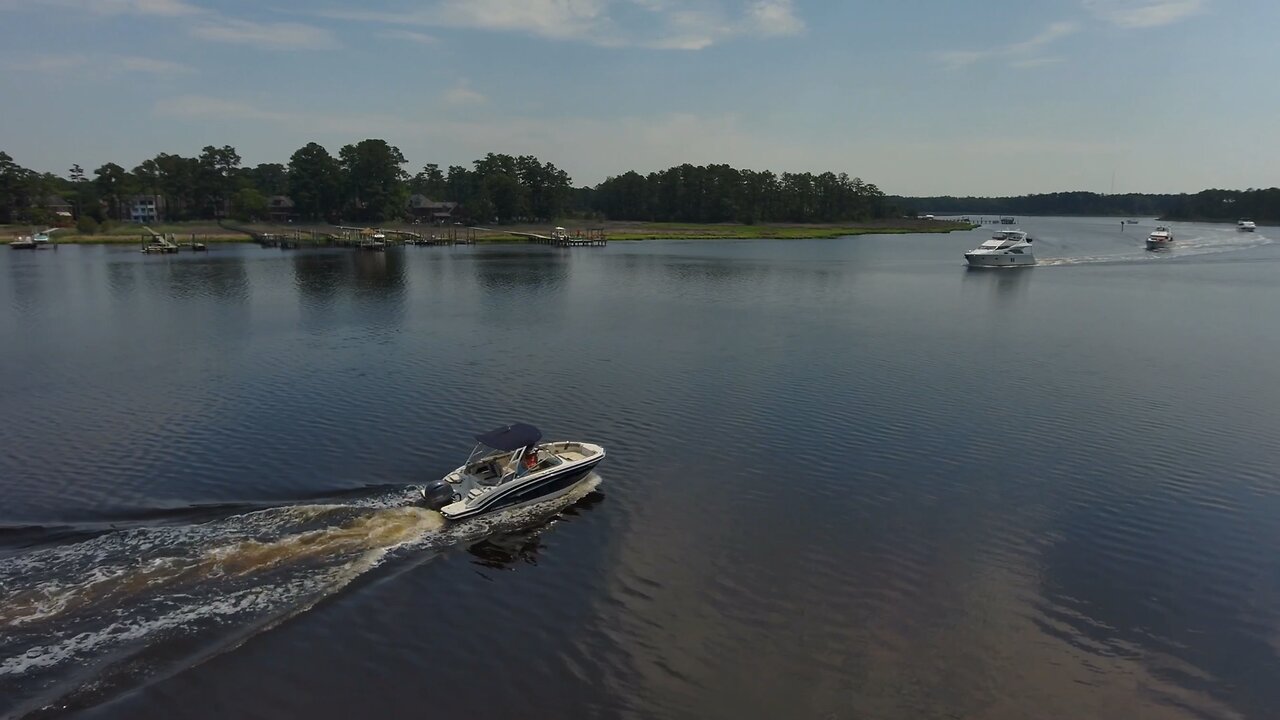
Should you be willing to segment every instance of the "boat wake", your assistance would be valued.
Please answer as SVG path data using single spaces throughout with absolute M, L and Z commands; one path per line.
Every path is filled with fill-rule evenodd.
M 103 533 L 87 539 L 0 558 L 0 717 L 16 717 L 40 711 L 80 708 L 119 688 L 197 663 L 310 608 L 390 558 L 410 555 L 417 558 L 497 533 L 515 531 L 543 521 L 581 500 L 597 487 L 601 479 L 593 474 L 557 499 L 447 524 L 439 513 L 412 505 L 411 491 L 399 490 L 327 504 L 317 503 L 270 507 L 195 524 L 135 527 Z M 11 533 L 29 543 L 39 529 Z M 67 534 L 64 526 L 56 529 L 60 539 Z
M 1126 248 L 1115 253 L 1073 257 L 1040 257 L 1037 264 L 1041 267 L 1068 266 L 1107 263 L 1128 263 L 1151 262 L 1174 258 L 1184 258 L 1245 250 L 1272 244 L 1274 240 L 1259 234 L 1244 234 L 1232 231 L 1231 233 L 1214 233 L 1185 238 L 1179 236 L 1176 243 L 1168 250 L 1150 251 L 1141 245 Z

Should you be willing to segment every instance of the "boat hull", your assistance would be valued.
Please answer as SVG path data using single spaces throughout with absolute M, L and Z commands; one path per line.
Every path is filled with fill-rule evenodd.
M 1162 250 L 1170 248 L 1172 245 L 1173 241 L 1169 240 L 1167 241 L 1147 239 L 1146 244 L 1146 250 Z
M 458 520 L 473 516 L 524 505 L 554 497 L 568 490 L 589 475 L 604 457 L 602 453 L 598 456 L 560 468 L 524 482 L 514 482 L 488 494 L 480 503 L 459 509 L 456 503 L 440 509 L 442 516 L 449 520 Z
M 981 254 L 969 253 L 964 256 L 969 267 L 980 268 L 1001 268 L 1034 266 L 1036 262 L 1034 256 L 1026 254 L 1019 255 L 1007 254 Z

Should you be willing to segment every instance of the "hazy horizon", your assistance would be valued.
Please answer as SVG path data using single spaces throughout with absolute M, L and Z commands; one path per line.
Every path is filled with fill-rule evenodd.
M 109 161 L 130 168 L 160 152 L 195 156 L 204 145 L 233 145 L 249 165 L 280 161 L 311 140 L 331 149 L 373 136 L 402 148 L 412 174 L 425 164 L 464 165 L 488 152 L 535 155 L 568 171 L 577 185 L 591 185 L 628 170 L 647 172 L 686 162 L 780 171 L 848 171 L 897 196 L 991 196 L 1079 190 L 1158 193 L 1274 186 L 1280 100 L 1264 91 L 1280 53 L 1268 31 L 1280 26 L 1280 7 L 1257 1 L 1195 0 L 994 0 L 977 9 L 931 0 L 908 7 L 787 0 L 411 0 L 276 2 L 264 8 L 246 0 L 0 0 L 0 87 L 11 109 L 0 117 L 0 148 L 25 167 L 64 175 L 74 162 L 89 170 Z

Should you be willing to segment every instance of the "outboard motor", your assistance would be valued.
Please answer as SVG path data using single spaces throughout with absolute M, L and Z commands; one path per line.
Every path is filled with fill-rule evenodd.
M 453 486 L 443 480 L 438 480 L 422 486 L 421 492 L 425 505 L 429 508 L 437 511 L 457 500 Z

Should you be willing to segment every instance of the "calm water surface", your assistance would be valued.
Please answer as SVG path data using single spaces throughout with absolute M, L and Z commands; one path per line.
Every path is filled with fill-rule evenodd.
M 1042 267 L 968 273 L 960 256 L 990 232 L 812 241 L 641 242 L 567 251 L 540 247 L 404 248 L 381 255 L 221 246 L 202 256 L 146 257 L 130 248 L 76 247 L 0 256 L 0 716 L 174 717 L 1029 718 L 1277 718 L 1280 700 L 1280 244 L 1224 226 L 1175 225 L 1179 247 L 1159 256 L 1139 249 L 1151 222 L 1121 230 L 1116 219 L 1028 219 Z M 567 499 L 445 528 L 436 514 L 407 505 L 406 485 L 442 476 L 467 453 L 470 433 L 513 420 L 534 422 L 551 437 L 602 442 L 610 453 L 598 473 Z

